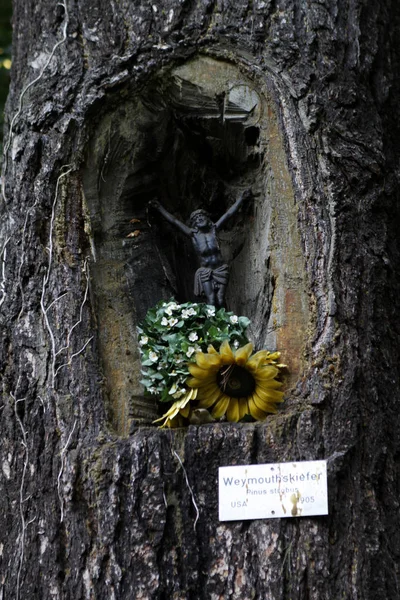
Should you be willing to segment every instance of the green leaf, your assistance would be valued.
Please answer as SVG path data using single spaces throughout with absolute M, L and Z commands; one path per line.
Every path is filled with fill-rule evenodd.
M 152 361 L 153 360 L 147 359 L 143 361 L 142 362 L 142 366 L 150 366 L 154 365 L 154 362 Z
M 238 320 L 238 322 L 242 328 L 242 329 L 246 329 L 250 324 L 250 319 L 244 316 L 240 316 Z
M 168 392 L 170 388 L 165 388 L 162 393 L 160 399 L 161 402 L 171 402 L 171 397 Z
M 153 384 L 151 380 L 147 379 L 141 379 L 140 382 L 144 387 L 149 388 L 147 387 L 152 387 Z
M 212 325 L 208 330 L 208 338 L 218 338 L 219 335 L 220 337 L 220 329 L 214 325 Z
M 158 371 L 154 373 L 153 378 L 153 379 L 162 381 L 165 377 L 162 373 L 162 371 Z
M 175 333 L 166 333 L 161 336 L 161 339 L 165 341 L 169 344 L 176 344 L 179 340 L 179 334 Z

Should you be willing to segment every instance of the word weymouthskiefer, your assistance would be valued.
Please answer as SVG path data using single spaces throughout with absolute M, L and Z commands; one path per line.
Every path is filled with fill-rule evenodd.
M 223 477 L 223 482 L 225 486 L 234 486 L 239 487 L 276 484 L 285 483 L 295 483 L 309 481 L 319 481 L 322 473 L 312 473 L 309 472 L 298 475 L 293 475 L 291 474 L 279 476 L 274 474 L 268 477 L 249 477 L 243 478 Z

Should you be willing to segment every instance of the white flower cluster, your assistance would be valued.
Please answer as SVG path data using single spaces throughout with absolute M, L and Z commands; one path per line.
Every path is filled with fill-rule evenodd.
M 178 323 L 178 319 L 174 317 L 172 317 L 169 319 L 168 319 L 165 317 L 163 317 L 161 321 L 161 325 L 171 328 L 172 327 Z

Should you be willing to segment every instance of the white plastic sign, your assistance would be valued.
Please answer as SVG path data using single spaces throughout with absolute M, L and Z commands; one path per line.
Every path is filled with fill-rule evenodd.
M 219 467 L 219 521 L 311 516 L 328 514 L 327 485 L 327 475 L 326 460 L 255 465 Z

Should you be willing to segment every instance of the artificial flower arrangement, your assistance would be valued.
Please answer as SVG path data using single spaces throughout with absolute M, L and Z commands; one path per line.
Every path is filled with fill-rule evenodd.
M 276 404 L 283 401 L 282 383 L 276 379 L 284 365 L 279 363 L 280 353 L 262 350 L 252 355 L 253 347 L 245 333 L 250 322 L 248 318 L 228 312 L 223 308 L 217 309 L 213 306 L 199 303 L 178 304 L 173 299 L 168 302 L 162 301 L 149 311 L 138 328 L 143 377 L 142 382 L 146 393 L 157 397 L 160 403 L 172 403 L 166 413 L 155 422 L 163 421 L 162 427 L 176 427 L 188 424 L 194 412 L 205 411 L 210 414 L 210 420 L 219 419 L 225 415 L 228 421 L 236 422 L 249 419 L 264 420 L 268 413 L 276 413 Z

